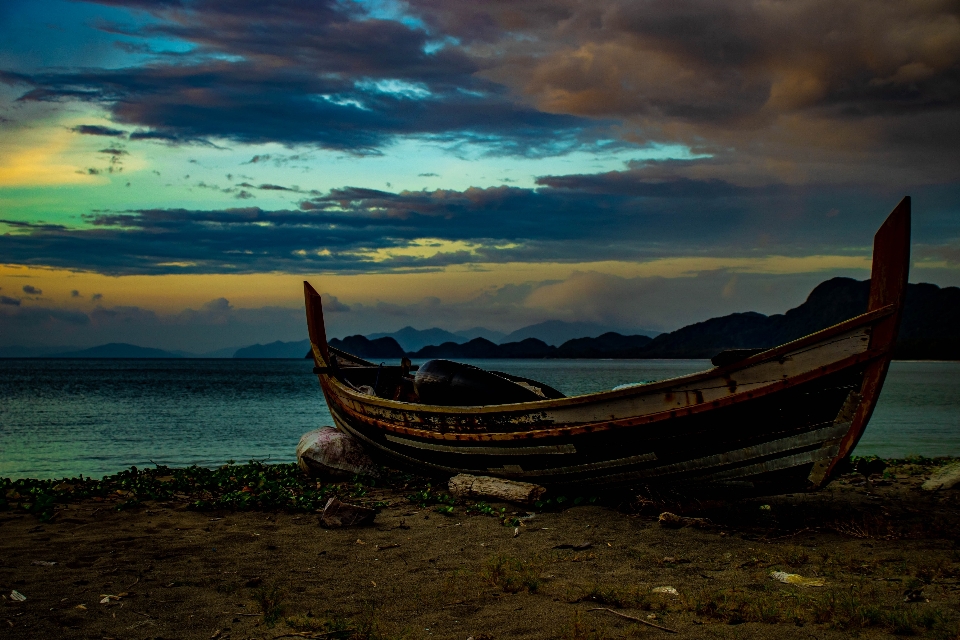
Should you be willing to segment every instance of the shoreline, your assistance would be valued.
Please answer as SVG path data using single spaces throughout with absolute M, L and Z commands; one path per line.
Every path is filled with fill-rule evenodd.
M 605 609 L 677 630 L 681 637 L 840 638 L 856 633 L 879 638 L 912 633 L 920 637 L 955 638 L 960 626 L 960 490 L 929 492 L 918 488 L 933 470 L 951 460 L 897 460 L 880 475 L 844 475 L 819 493 L 708 501 L 670 492 L 587 496 L 557 496 L 538 507 L 450 501 L 442 487 L 423 478 L 393 472 L 382 482 L 320 483 L 297 476 L 284 465 L 234 465 L 213 470 L 160 468 L 117 473 L 115 481 L 91 480 L 67 490 L 44 522 L 42 508 L 0 510 L 0 616 L 6 637 L 227 638 L 329 637 L 334 638 L 545 638 L 610 638 L 662 632 L 611 613 Z M 373 526 L 338 529 L 319 528 L 316 507 L 332 495 L 380 509 Z M 664 528 L 657 519 L 663 511 L 709 520 L 702 527 Z M 776 570 L 825 581 L 824 587 L 804 587 L 771 579 Z M 27 598 L 21 603 L 9 599 L 13 589 Z M 190 482 L 197 492 L 180 491 Z

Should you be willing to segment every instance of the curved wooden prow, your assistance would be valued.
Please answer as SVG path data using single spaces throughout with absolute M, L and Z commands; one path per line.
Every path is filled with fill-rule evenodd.
M 330 356 L 326 338 L 325 327 L 320 294 L 306 281 L 304 281 L 304 292 L 307 324 L 309 336 L 316 366 L 325 367 L 330 365 Z
M 891 306 L 895 311 L 874 325 L 870 340 L 870 350 L 885 354 L 866 368 L 860 392 L 860 401 L 852 417 L 850 429 L 839 443 L 839 451 L 824 474 L 818 478 L 810 477 L 816 487 L 821 486 L 827 482 L 838 464 L 849 456 L 860 439 L 875 408 L 892 356 L 892 352 L 898 333 L 905 301 L 910 263 L 911 199 L 906 195 L 891 213 L 875 235 L 868 312 Z

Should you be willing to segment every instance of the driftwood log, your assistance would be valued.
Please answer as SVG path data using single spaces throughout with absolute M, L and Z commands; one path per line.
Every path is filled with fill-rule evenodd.
M 485 476 L 477 476 L 466 474 L 458 474 L 450 479 L 448 486 L 450 493 L 457 497 L 480 497 L 493 498 L 509 502 L 524 503 L 531 503 L 542 497 L 547 490 L 539 485 Z
M 658 519 L 660 526 L 667 528 L 673 528 L 677 529 L 689 526 L 696 528 L 709 528 L 714 525 L 708 519 L 682 516 L 669 512 L 664 512 L 660 514 Z

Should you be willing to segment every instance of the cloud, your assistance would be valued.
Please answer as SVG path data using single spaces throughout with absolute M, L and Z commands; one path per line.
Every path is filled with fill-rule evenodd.
M 0 306 L 0 346 L 19 345 L 35 345 L 49 340 L 48 344 L 90 346 L 112 342 L 123 342 L 166 349 L 181 350 L 203 353 L 227 347 L 237 347 L 280 340 L 291 341 L 307 338 L 302 308 L 269 307 L 236 308 L 223 298 L 212 300 L 198 308 L 165 313 L 128 305 L 109 307 L 99 306 L 88 312 L 54 306 Z
M 98 301 L 102 299 L 103 298 L 103 294 L 99 293 L 94 293 L 91 297 L 92 302 L 93 301 Z
M 800 0 L 788 3 L 599 0 L 592 2 L 540 0 L 506 3 L 418 0 L 398 4 L 278 1 L 267 12 L 257 3 L 225 3 L 221 1 L 116 3 L 104 0 L 102 4 L 136 7 L 150 16 L 137 27 L 101 24 L 100 28 L 130 40 L 159 38 L 181 44 L 185 51 L 118 68 L 1 72 L 0 81 L 26 88 L 20 102 L 83 101 L 104 106 L 116 124 L 137 128 L 129 137 L 186 145 L 211 140 L 320 146 L 359 154 L 381 153 L 399 136 L 431 137 L 456 146 L 478 141 L 494 152 L 533 156 L 614 145 L 682 144 L 727 161 L 713 166 L 717 178 L 736 184 L 884 184 L 954 182 L 960 172 L 960 158 L 952 151 L 960 142 L 960 25 L 954 3 L 940 1 L 889 3 L 879 6 L 852 0 Z
M 329 338 L 396 330 L 407 325 L 425 329 L 437 326 L 451 330 L 480 326 L 507 332 L 545 320 L 588 321 L 619 327 L 625 334 L 637 329 L 671 330 L 689 323 L 737 311 L 781 312 L 802 302 L 813 287 L 828 276 L 820 273 L 774 275 L 720 270 L 694 272 L 681 277 L 621 277 L 583 270 L 560 280 L 541 280 L 488 288 L 464 300 L 447 300 L 429 295 L 406 304 L 377 301 L 344 303 L 330 293 L 321 293 Z M 259 343 L 302 340 L 307 337 L 302 305 L 241 308 L 224 298 L 215 298 L 198 307 L 160 312 L 131 305 L 99 306 L 87 312 L 55 306 L 0 306 L 0 345 L 70 344 L 88 347 L 113 341 L 198 353 Z M 865 277 L 865 271 L 841 274 Z
M 0 295 L 0 304 L 4 305 L 13 306 L 21 306 L 21 300 L 3 295 Z
M 31 285 L 25 285 L 21 288 L 23 292 L 31 295 L 41 295 L 43 291 Z
M 82 297 L 79 291 L 77 290 L 71 290 L 71 297 L 75 298 Z
M 899 189 L 821 188 L 815 191 L 792 185 L 743 186 L 714 178 L 696 179 L 697 163 L 681 163 L 676 166 L 638 165 L 625 171 L 593 175 L 545 176 L 536 189 L 505 186 L 456 190 L 389 191 L 344 187 L 302 200 L 299 210 L 265 210 L 255 207 L 215 210 L 153 209 L 89 214 L 80 228 L 7 221 L 14 231 L 0 236 L 0 250 L 9 263 L 91 270 L 109 274 L 160 273 L 247 273 L 273 271 L 294 273 L 384 271 L 442 268 L 454 264 L 497 262 L 582 262 L 612 260 L 635 261 L 675 255 L 869 255 L 871 238 L 880 222 L 902 195 Z M 953 212 L 960 192 L 958 187 L 919 186 L 912 192 L 931 221 L 936 211 L 937 226 L 917 225 L 915 240 L 938 245 L 960 237 L 960 221 Z M 245 189 L 237 197 L 252 197 Z
M 323 307 L 324 313 L 346 313 L 351 311 L 350 306 L 343 303 L 335 296 L 328 294 L 321 294 L 321 300 Z
M 108 136 L 117 137 L 126 135 L 125 131 L 118 129 L 111 128 L 99 125 L 79 125 L 71 128 L 70 130 L 80 134 L 87 135 Z
M 955 4 L 947 2 L 865 4 L 856 0 L 802 0 L 795 2 L 630 1 L 483 3 L 411 0 L 411 9 L 435 31 L 457 39 L 466 51 L 497 51 L 481 74 L 506 86 L 547 112 L 621 120 L 623 137 L 638 142 L 683 142 L 700 151 L 721 156 L 735 155 L 752 180 L 810 182 L 860 180 L 877 184 L 901 178 L 904 170 L 930 181 L 956 180 L 960 160 L 949 152 L 960 140 L 960 27 Z M 950 141 L 942 146 L 934 140 L 939 135 Z
M 202 143 L 215 139 L 248 143 L 304 144 L 359 153 L 376 153 L 398 136 L 426 136 L 442 140 L 484 143 L 494 152 L 530 155 L 561 152 L 592 143 L 587 131 L 606 129 L 609 124 L 569 115 L 542 111 L 513 96 L 500 84 L 481 78 L 482 61 L 453 45 L 432 47 L 433 36 L 411 22 L 371 17 L 358 5 L 328 1 L 306 4 L 292 0 L 274 3 L 270 12 L 255 4 L 226 5 L 216 0 L 203 0 L 175 9 L 165 3 L 144 7 L 156 18 L 138 31 L 111 26 L 128 37 L 163 37 L 192 44 L 196 53 L 117 69 L 91 69 L 0 74 L 0 81 L 28 87 L 20 102 L 80 101 L 103 105 L 116 123 L 139 128 L 129 135 L 130 140 L 156 140 L 176 144 Z

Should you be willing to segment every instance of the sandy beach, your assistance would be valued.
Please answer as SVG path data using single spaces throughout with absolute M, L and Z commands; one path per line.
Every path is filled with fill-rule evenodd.
M 900 461 L 870 481 L 855 473 L 842 477 L 821 492 L 731 501 L 695 501 L 680 495 L 624 495 L 569 507 L 524 510 L 509 504 L 437 506 L 416 498 L 411 486 L 352 488 L 356 502 L 380 507 L 371 527 L 321 529 L 317 513 L 280 510 L 197 510 L 185 493 L 116 510 L 128 496 L 112 493 L 57 503 L 49 522 L 10 506 L 0 513 L 0 635 L 7 638 L 451 638 L 572 638 L 677 637 L 704 638 L 829 638 L 907 635 L 956 639 L 960 610 L 960 491 L 924 492 L 919 486 L 940 461 Z M 657 521 L 661 511 L 708 519 L 697 526 L 666 528 Z M 787 584 L 770 577 L 776 571 L 799 575 L 823 586 Z M 675 633 L 629 619 L 639 619 Z

